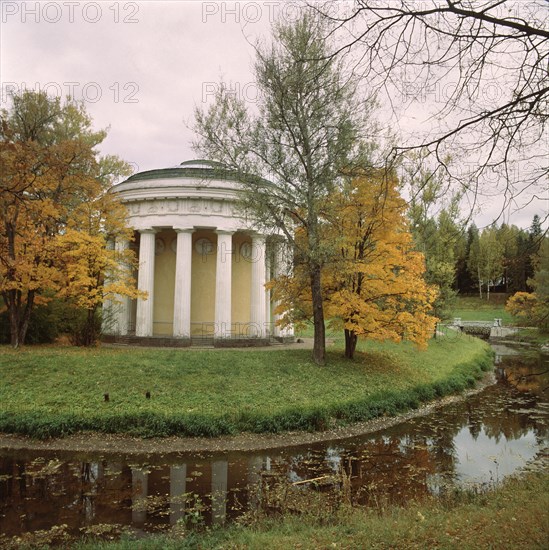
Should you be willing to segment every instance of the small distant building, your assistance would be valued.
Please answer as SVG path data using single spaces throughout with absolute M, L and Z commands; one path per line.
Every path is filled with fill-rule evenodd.
M 264 283 L 278 275 L 285 264 L 285 249 L 275 232 L 270 235 L 255 231 L 239 206 L 240 187 L 238 175 L 218 163 L 202 160 L 182 162 L 178 167 L 152 170 L 138 173 L 112 188 L 127 206 L 129 214 L 128 223 L 135 230 L 134 241 L 115 243 L 118 248 L 135 247 L 140 266 L 136 275 L 139 289 L 148 292 L 148 299 L 131 300 L 122 296 L 119 302 L 106 305 L 104 331 L 106 340 L 148 344 L 184 345 L 211 340 L 217 346 L 266 344 L 273 339 L 283 340 L 294 337 L 291 330 L 281 330 L 275 323 L 274 307 Z

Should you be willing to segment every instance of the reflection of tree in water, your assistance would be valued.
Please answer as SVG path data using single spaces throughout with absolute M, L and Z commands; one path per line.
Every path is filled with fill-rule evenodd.
M 129 513 L 124 514 L 122 510 L 127 510 L 131 504 L 132 488 L 131 479 L 131 471 L 128 465 L 118 462 L 97 461 L 99 462 L 82 462 L 73 464 L 75 470 L 79 467 L 81 471 L 75 471 L 74 479 L 78 489 L 78 501 L 74 504 L 78 509 L 79 514 L 85 517 L 86 524 L 92 521 L 99 523 L 113 523 L 113 510 L 116 510 L 116 517 L 125 521 L 129 519 Z M 75 479 L 79 474 L 79 480 Z
M 531 413 L 545 401 L 542 390 L 542 386 L 546 385 L 548 379 L 546 375 L 538 376 L 540 372 L 540 365 L 538 357 L 528 360 L 523 357 L 507 356 L 503 360 L 498 371 L 498 383 L 488 388 L 478 395 L 468 400 L 468 406 L 475 409 L 484 427 L 486 435 L 499 442 L 503 435 L 507 440 L 522 438 L 532 430 L 539 440 L 547 435 L 547 422 L 543 415 Z
M 38 457 L 32 460 L 0 458 L 0 530 L 3 534 L 12 535 L 41 529 L 46 530 L 55 525 L 67 524 L 75 534 L 83 523 L 128 523 L 128 512 L 120 504 L 126 494 L 131 497 L 131 474 L 128 482 L 128 478 L 123 467 L 115 467 L 115 471 L 104 476 L 108 464 L 99 462 L 61 461 L 55 458 Z
M 352 503 L 359 505 L 379 505 L 382 501 L 403 502 L 410 498 L 417 498 L 428 493 L 427 476 L 436 470 L 436 464 L 432 459 L 426 438 L 419 438 L 412 441 L 402 437 L 387 437 L 379 436 L 363 443 L 345 448 L 314 450 L 304 454 L 279 458 L 272 463 L 272 469 L 286 478 L 289 483 L 315 479 L 314 490 L 333 491 L 341 490 L 344 479 L 350 483 Z
M 519 392 L 511 388 L 504 391 L 500 388 L 499 393 L 493 396 L 491 409 L 484 408 L 483 422 L 486 435 L 492 438 L 497 442 L 501 441 L 502 436 L 509 440 L 514 439 L 518 439 L 527 435 L 532 430 L 540 436 L 538 423 L 529 417 L 530 413 L 537 405 L 537 400 L 535 396 Z
M 522 438 L 533 430 L 540 440 L 547 432 L 546 422 L 540 416 L 530 414 L 538 405 L 539 399 L 534 392 L 523 392 L 523 385 L 516 388 L 510 385 L 508 380 L 503 380 L 464 402 L 455 404 L 433 414 L 415 419 L 384 431 L 384 435 L 366 440 L 355 439 L 337 448 L 319 448 L 305 453 L 294 453 L 277 461 L 275 469 L 291 481 L 332 477 L 332 487 L 338 487 L 333 478 L 338 469 L 350 480 L 353 501 L 358 504 L 376 504 L 383 500 L 399 502 L 432 492 L 441 493 L 455 481 L 458 450 L 456 446 L 456 436 L 467 427 L 474 442 L 482 432 L 496 442 Z M 531 371 L 532 366 L 514 362 L 511 369 L 504 360 L 502 365 L 519 380 Z
M 425 437 L 406 441 L 405 438 L 380 436 L 367 442 L 357 449 L 358 458 L 351 458 L 343 462 L 346 473 L 351 476 L 351 486 L 353 490 L 355 504 L 379 506 L 385 502 L 393 502 L 402 503 L 412 498 L 418 498 L 429 493 L 427 482 L 428 475 L 436 471 L 436 465 L 431 455 L 428 443 Z
M 474 406 L 473 403 L 468 400 L 465 406 L 466 410 L 467 418 L 467 424 L 469 428 L 469 432 L 474 441 L 476 441 L 482 429 L 483 423 L 481 411 L 479 410 L 478 406 Z
M 500 373 L 500 378 L 507 382 L 521 392 L 527 392 L 539 396 L 546 396 L 549 389 L 549 359 L 543 355 L 539 354 L 528 358 L 522 356 L 518 358 L 514 356 L 506 357 L 502 365 Z
M 429 434 L 432 455 L 434 461 L 437 465 L 437 472 L 442 482 L 451 482 L 455 476 L 455 467 L 457 456 L 455 441 L 455 437 L 463 425 L 464 420 L 455 414 L 439 414 L 433 415 L 426 419 L 422 426 L 423 431 Z

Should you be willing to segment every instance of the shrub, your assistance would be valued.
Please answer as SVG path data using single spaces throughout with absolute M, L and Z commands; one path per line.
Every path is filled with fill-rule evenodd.
M 537 298 L 534 293 L 517 292 L 508 300 L 505 307 L 506 311 L 521 321 L 526 324 L 535 324 L 536 314 Z

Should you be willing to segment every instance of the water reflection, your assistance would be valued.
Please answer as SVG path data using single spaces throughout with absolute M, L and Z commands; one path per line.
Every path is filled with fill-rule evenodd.
M 498 383 L 464 402 L 452 405 L 434 414 L 407 422 L 376 434 L 304 448 L 294 448 L 273 452 L 241 454 L 233 453 L 221 456 L 147 456 L 128 459 L 122 456 L 88 456 L 58 453 L 8 453 L 0 450 L 0 533 L 9 537 L 66 523 L 74 535 L 101 524 L 129 526 L 138 532 L 168 529 L 179 522 L 220 525 L 251 509 L 275 510 L 283 505 L 282 499 L 310 498 L 314 493 L 324 492 L 338 499 L 343 493 L 354 505 L 373 505 L 417 499 L 429 494 L 441 494 L 458 484 L 497 482 L 530 460 L 547 444 L 547 375 L 540 374 L 546 367 L 539 358 L 527 360 L 514 355 L 502 357 L 498 367 Z M 300 489 L 290 493 L 282 487 Z

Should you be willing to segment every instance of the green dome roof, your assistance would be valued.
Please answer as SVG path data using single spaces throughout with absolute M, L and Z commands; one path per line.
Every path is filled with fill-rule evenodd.
M 125 182 L 133 182 L 147 180 L 178 178 L 215 179 L 238 181 L 241 179 L 236 171 L 228 169 L 225 165 L 219 162 L 199 159 L 182 162 L 179 166 L 139 172 L 129 177 Z
M 150 170 L 136 173 L 121 183 L 128 183 L 151 180 L 184 178 L 218 180 L 241 181 L 245 181 L 265 184 L 269 185 L 271 183 L 265 179 L 243 174 L 229 168 L 221 162 L 213 161 L 202 159 L 183 161 L 182 163 L 174 167 Z

